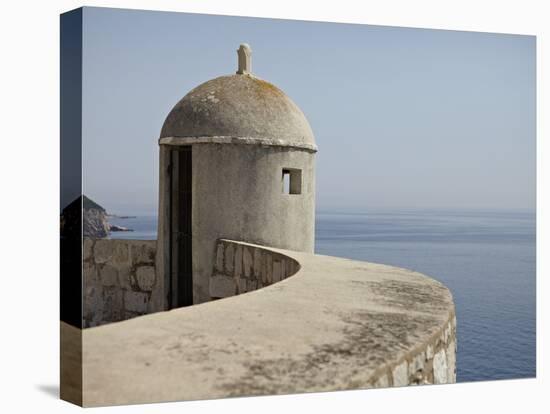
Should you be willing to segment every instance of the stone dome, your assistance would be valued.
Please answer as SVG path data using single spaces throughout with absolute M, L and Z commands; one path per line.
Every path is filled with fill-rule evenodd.
M 277 87 L 246 72 L 240 75 L 238 71 L 236 75 L 222 76 L 208 81 L 194 88 L 177 103 L 166 118 L 161 131 L 160 139 L 184 139 L 185 143 L 204 142 L 242 142 L 295 147 L 316 150 L 313 132 L 302 111 L 288 96 Z

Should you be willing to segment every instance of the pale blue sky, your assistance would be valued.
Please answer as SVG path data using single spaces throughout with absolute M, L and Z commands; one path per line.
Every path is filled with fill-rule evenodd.
M 236 72 L 236 49 L 241 42 L 249 43 L 253 49 L 252 72 L 280 87 L 301 107 L 313 128 L 319 149 L 317 157 L 317 210 L 344 209 L 418 208 L 535 209 L 535 36 L 526 36 L 360 25 L 93 8 L 85 8 L 83 22 L 83 192 L 112 212 L 133 214 L 156 213 L 158 178 L 158 137 L 163 121 L 174 104 L 192 88 L 213 77 Z

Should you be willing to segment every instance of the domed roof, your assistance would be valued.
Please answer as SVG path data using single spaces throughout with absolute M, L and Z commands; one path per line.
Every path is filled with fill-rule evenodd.
M 231 142 L 248 141 L 252 143 L 298 147 L 316 150 L 313 132 L 303 113 L 287 95 L 274 85 L 256 77 L 240 67 L 236 75 L 218 77 L 206 82 L 193 89 L 176 104 L 167 117 L 162 128 L 160 138 L 187 138 L 185 143 L 204 142 Z

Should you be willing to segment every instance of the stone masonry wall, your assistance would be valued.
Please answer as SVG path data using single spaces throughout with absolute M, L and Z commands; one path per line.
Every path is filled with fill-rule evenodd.
M 129 240 L 95 239 L 85 238 L 83 249 L 83 293 L 84 297 L 83 324 L 84 328 L 96 326 L 132 318 L 152 311 L 152 295 L 157 285 L 155 267 L 156 240 Z
M 374 378 L 368 386 L 378 388 L 393 386 L 456 383 L 456 316 L 453 315 L 447 324 L 445 328 L 426 343 L 420 345 L 413 351 L 396 363 L 386 364 Z
M 251 291 L 270 285 L 293 275 L 300 269 L 299 263 L 295 260 L 284 255 L 244 243 L 221 239 L 216 243 L 215 260 L 209 286 L 211 299 L 217 299 L 232 296 Z

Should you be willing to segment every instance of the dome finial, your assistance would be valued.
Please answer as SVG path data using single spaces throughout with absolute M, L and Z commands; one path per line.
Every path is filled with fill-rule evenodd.
M 237 74 L 251 74 L 251 57 L 252 51 L 249 45 L 245 43 L 242 43 L 237 51 L 238 57 L 238 67 Z

